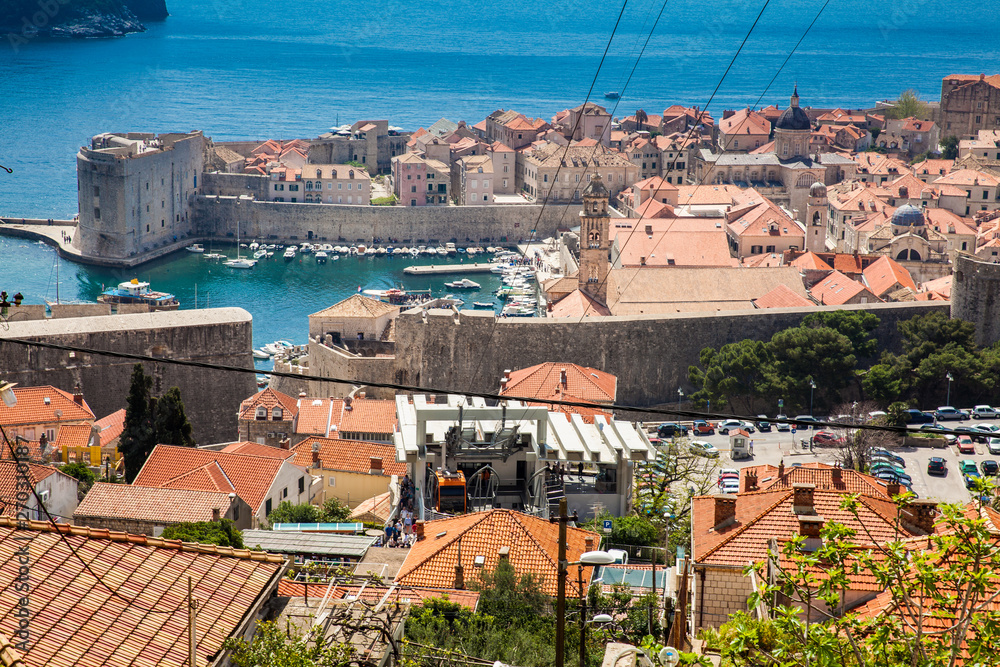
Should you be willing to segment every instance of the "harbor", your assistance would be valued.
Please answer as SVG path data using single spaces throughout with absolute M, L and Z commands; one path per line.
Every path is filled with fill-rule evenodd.
M 419 266 L 408 266 L 402 271 L 406 274 L 411 275 L 429 275 L 481 273 L 488 273 L 498 265 L 495 263 L 474 263 L 470 264 L 429 265 Z

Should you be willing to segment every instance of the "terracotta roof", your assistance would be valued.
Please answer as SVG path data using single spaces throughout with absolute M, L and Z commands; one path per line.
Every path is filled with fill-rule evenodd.
M 396 431 L 397 421 L 395 402 L 390 400 L 362 398 L 355 397 L 350 402 L 349 408 L 345 399 L 303 398 L 298 399 L 298 419 L 295 431 L 300 434 L 319 435 L 326 437 L 338 437 L 338 433 L 359 434 L 391 434 Z
M 948 159 L 928 159 L 914 165 L 914 173 L 917 175 L 928 175 L 941 176 L 946 175 L 950 172 L 954 165 L 955 161 Z
M 392 494 L 389 490 L 385 492 L 367 499 L 361 502 L 350 514 L 348 519 L 356 521 L 367 521 L 383 523 L 388 521 L 393 511 Z
M 120 519 L 151 522 L 161 525 L 184 522 L 211 521 L 214 509 L 220 509 L 224 516 L 231 504 L 228 493 L 145 487 L 123 484 L 114 484 L 98 482 L 90 490 L 73 513 L 74 520 L 87 517 Z
M 746 109 L 740 109 L 731 116 L 720 120 L 719 125 L 720 132 L 724 134 L 736 137 L 738 135 L 766 135 L 770 133 L 771 125 L 765 118 L 756 112 Z
M 386 602 L 407 601 L 416 604 L 421 604 L 428 599 L 445 598 L 450 602 L 459 604 L 473 611 L 478 606 L 479 593 L 475 591 L 454 589 L 448 590 L 399 586 L 373 585 L 369 584 L 365 586 L 355 585 L 336 585 L 330 596 L 332 600 L 342 600 L 351 597 L 371 603 L 377 603 L 389 593 Z M 277 594 L 284 597 L 304 597 L 308 586 L 309 598 L 319 600 L 325 596 L 330 584 L 322 583 L 307 584 L 286 579 L 280 579 Z
M 953 277 L 950 273 L 949 275 L 922 283 L 920 287 L 922 291 L 944 294 L 946 298 L 950 298 Z
M 577 288 L 563 298 L 559 300 L 547 314 L 549 318 L 582 317 L 593 317 L 610 316 L 612 312 L 603 304 Z
M 676 218 L 662 219 L 646 215 L 643 219 L 616 220 L 610 234 L 618 253 L 616 265 L 620 267 L 660 266 L 699 267 L 739 267 L 739 260 L 732 257 L 729 244 L 721 219 L 709 218 Z M 648 199 L 636 209 L 639 214 L 651 207 L 670 207 L 665 204 Z M 701 225 L 691 225 L 695 220 Z
M 866 289 L 864 285 L 848 277 L 839 271 L 834 271 L 812 287 L 810 291 L 814 299 L 821 305 L 843 305 Z
M 208 491 L 234 491 L 256 512 L 259 508 L 284 461 L 271 457 L 230 453 L 166 445 L 157 445 L 132 483 L 138 486 L 190 489 Z
M 13 391 L 17 401 L 16 406 L 10 407 L 0 401 L 0 425 L 13 426 L 87 420 L 94 420 L 94 415 L 85 401 L 80 405 L 74 401 L 73 394 L 49 385 L 28 387 L 15 387 Z M 57 411 L 61 412 L 60 417 L 55 416 Z
M 12 459 L 0 459 L 0 516 L 16 516 L 19 508 L 17 497 L 19 475 L 17 471 L 17 465 Z M 65 475 L 53 467 L 27 463 L 28 469 L 28 476 L 34 486 L 51 475 L 56 474 Z
M 613 403 L 616 397 L 617 377 L 603 371 L 570 363 L 547 362 L 526 368 L 513 371 L 507 383 L 501 387 L 501 394 L 538 398 L 549 398 L 566 392 L 585 401 Z M 565 385 L 560 381 L 564 370 L 567 380 Z
M 220 451 L 227 453 L 240 454 L 245 454 L 268 457 L 283 460 L 292 457 L 290 450 L 249 441 L 243 441 L 229 444 Z
M 32 555 L 31 640 L 23 662 L 31 667 L 71 665 L 79 667 L 182 665 L 187 660 L 186 603 L 188 576 L 193 578 L 195 599 L 199 599 L 197 664 L 212 664 L 226 639 L 233 637 L 275 587 L 284 568 L 283 558 L 260 552 L 186 543 L 111 531 L 31 521 L 26 529 L 16 529 L 13 519 L 0 518 L 0 590 L 4 591 L 4 609 L 13 610 L 14 582 L 18 575 L 17 549 L 28 546 Z M 0 618 L 0 633 L 10 637 L 17 628 L 17 618 L 10 612 Z M 90 572 L 99 572 L 105 585 L 100 585 Z
M 293 463 L 305 468 L 312 466 L 312 450 L 314 443 L 319 445 L 319 456 L 324 470 L 329 470 L 368 474 L 371 470 L 371 458 L 378 457 L 382 459 L 382 476 L 396 475 L 401 477 L 407 473 L 407 464 L 396 461 L 396 451 L 394 446 L 363 441 L 314 437 L 307 438 L 293 447 L 291 451 L 294 455 Z
M 390 313 L 398 313 L 399 307 L 358 294 L 355 294 L 325 309 L 309 315 L 310 318 L 331 317 L 346 317 L 377 318 Z
M 332 410 L 332 403 L 329 399 L 309 398 L 299 398 L 297 404 L 296 434 L 308 434 L 328 436 L 330 428 Z
M 123 431 L 125 415 L 125 409 L 121 409 L 99 420 L 95 423 L 100 429 L 100 446 L 106 446 L 112 441 L 120 436 Z
M 556 596 L 559 525 L 546 520 L 507 509 L 496 509 L 428 522 L 424 526 L 424 537 L 413 545 L 396 578 L 397 582 L 404 585 L 437 588 L 453 588 L 456 565 L 462 564 L 466 581 L 473 580 L 481 569 L 492 570 L 498 565 L 500 548 L 508 547 L 510 563 L 518 574 L 531 574 L 535 576 L 542 592 L 550 596 Z M 588 549 L 586 538 L 593 537 L 593 545 L 589 549 L 596 549 L 600 542 L 600 535 L 579 528 L 567 527 L 567 559 L 574 562 Z M 575 577 L 569 577 L 567 595 L 579 596 Z M 585 568 L 584 585 L 589 585 L 592 568 Z M 483 557 L 482 566 L 476 566 L 476 557 Z
M 907 287 L 915 292 L 917 288 L 907 269 L 887 256 L 882 256 L 863 270 L 863 276 L 871 292 L 880 297 L 900 287 Z
M 727 214 L 728 224 L 728 229 L 737 236 L 804 237 L 805 233 L 801 226 L 777 205 L 767 198 L 748 207 L 737 209 Z
M 986 172 L 969 169 L 961 169 L 952 172 L 934 181 L 934 185 L 942 185 L 946 184 L 967 187 L 971 186 L 975 187 L 979 186 L 992 187 L 1000 184 L 1000 180 Z
M 807 251 L 790 262 L 789 265 L 794 266 L 798 268 L 807 269 L 832 271 L 833 267 L 812 251 Z
M 745 490 L 745 483 L 750 472 L 757 473 L 758 491 L 789 490 L 795 484 L 803 483 L 814 484 L 818 489 L 833 490 L 843 493 L 863 494 L 888 500 L 886 485 L 874 477 L 848 469 L 840 469 L 838 480 L 835 474 L 836 468 L 828 464 L 815 462 L 806 463 L 801 466 L 788 466 L 783 469 L 783 473 L 779 475 L 780 468 L 772 465 L 749 466 L 741 469 L 741 490 Z
M 68 424 L 60 426 L 53 446 L 60 449 L 62 446 L 77 447 L 86 447 L 90 446 L 93 440 L 94 430 L 93 425 L 89 424 Z
M 815 305 L 813 302 L 797 294 L 785 285 L 779 285 L 763 296 L 753 301 L 753 303 L 756 307 L 761 309 L 770 308 L 780 308 L 811 307 Z
M 784 258 L 783 254 L 773 253 L 763 253 L 755 255 L 750 255 L 743 258 L 741 262 L 742 266 L 749 268 L 770 267 L 779 267 L 784 265 Z

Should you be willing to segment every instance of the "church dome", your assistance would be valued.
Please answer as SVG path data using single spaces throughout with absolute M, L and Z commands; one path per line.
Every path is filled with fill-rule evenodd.
M 924 225 L 924 216 L 920 209 L 912 205 L 907 204 L 898 208 L 894 213 L 891 221 L 892 225 L 905 227 L 914 226 L 920 226 Z
M 807 115 L 799 106 L 799 99 L 796 86 L 791 97 L 789 107 L 785 109 L 779 117 L 774 126 L 776 130 L 790 130 L 794 131 L 811 130 L 811 123 Z
M 611 195 L 605 186 L 599 174 L 593 172 L 590 182 L 582 193 L 583 197 L 600 197 L 607 198 Z
M 827 197 L 827 188 L 823 183 L 819 182 L 814 182 L 810 188 L 809 193 L 809 197 Z

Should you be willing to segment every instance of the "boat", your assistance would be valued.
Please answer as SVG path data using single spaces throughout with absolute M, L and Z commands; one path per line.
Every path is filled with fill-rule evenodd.
M 252 351 L 254 358 L 259 359 L 269 359 L 272 355 L 260 349 L 256 349 Z
M 202 255 L 203 259 L 212 260 L 220 260 L 226 258 L 226 255 L 220 253 L 216 253 L 206 253 Z
M 612 92 L 608 92 L 604 93 L 604 97 L 608 99 L 619 99 L 621 94 L 617 91 L 610 91 Z
M 504 274 L 507 268 L 507 267 L 501 264 L 494 264 L 490 269 L 490 273 L 497 274 Z
M 476 309 L 494 309 L 494 304 L 490 302 L 482 302 L 476 301 L 472 303 Z
M 185 248 L 188 252 L 195 253 L 204 253 L 205 249 L 201 244 L 195 243 L 190 245 Z
M 350 246 L 348 249 L 348 255 L 353 256 L 357 255 L 359 252 L 359 248 L 356 246 Z
M 324 243 L 321 248 L 322 251 L 328 253 L 328 254 L 334 252 L 334 248 L 331 244 L 327 243 Z
M 356 252 L 358 255 L 362 255 L 366 253 L 367 248 L 368 247 L 363 244 L 358 244 L 356 247 Z
M 229 268 L 242 269 L 250 269 L 254 267 L 256 263 L 256 260 L 252 259 L 238 257 L 222 263 Z
M 339 260 L 341 255 L 335 254 L 330 257 L 332 261 L 333 260 Z
M 466 254 L 471 257 L 475 255 L 479 252 L 478 248 L 472 247 L 465 249 Z
M 411 248 L 408 253 L 412 256 L 410 257 L 415 257 L 419 256 L 420 252 L 417 248 Z
M 322 250 L 318 251 L 320 252 L 315 253 L 317 263 L 322 264 L 327 262 L 328 256 L 326 252 Z
M 462 278 L 461 280 L 445 283 L 445 286 L 452 289 L 464 289 L 477 290 L 481 288 L 480 284 L 467 278 Z
M 371 246 L 367 247 L 364 253 L 367 256 L 375 256 L 377 252 L 376 248 Z M 359 249 L 359 255 L 361 254 L 360 250 L 360 246 Z
M 294 259 L 296 255 L 296 249 L 293 247 L 289 247 L 284 250 L 283 256 L 286 261 Z
M 179 302 L 173 294 L 149 290 L 150 282 L 141 282 L 134 278 L 130 281 L 122 282 L 115 288 L 104 290 L 98 298 L 100 302 L 112 304 L 146 304 L 153 310 L 175 310 L 179 308 Z
M 385 248 L 380 246 L 375 249 L 375 254 L 380 255 L 385 255 L 387 252 Z
M 299 252 L 303 254 L 310 254 L 313 250 L 313 246 L 308 243 L 302 243 L 299 248 Z
M 257 242 L 255 241 L 249 244 L 249 250 L 257 251 L 260 246 L 261 245 Z
M 257 260 L 267 257 L 268 253 L 265 249 L 259 249 L 253 253 L 253 258 Z
M 442 256 L 446 256 L 448 253 L 447 249 L 442 246 L 440 246 L 433 250 L 437 255 Z
M 445 244 L 445 251 L 448 256 L 455 256 L 457 252 L 456 244 L 450 242 Z

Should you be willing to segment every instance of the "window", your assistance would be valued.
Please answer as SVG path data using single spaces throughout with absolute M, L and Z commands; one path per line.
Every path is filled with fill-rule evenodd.
M 478 182 L 476 179 L 472 179 L 470 182 L 470 187 L 474 189 L 478 187 Z
M 327 189 L 330 190 L 331 190 L 333 186 L 332 182 L 328 182 L 327 185 Z
M 343 184 L 342 183 L 338 183 L 337 185 L 337 189 L 340 190 L 344 189 L 343 188 Z M 409 176 L 408 177 L 409 179 Z
M 983 190 L 982 198 L 984 199 L 984 200 L 989 198 L 989 194 L 987 190 Z
M 272 498 L 271 500 L 270 498 L 266 500 L 265 507 L 265 517 L 269 515 L 272 511 Z
M 544 174 L 546 175 L 543 175 L 543 182 L 547 183 L 548 181 L 548 174 Z
M 305 482 L 304 477 L 300 477 L 298 481 L 298 493 L 300 494 L 304 493 L 305 489 Z
M 981 124 L 981 116 L 977 115 L 975 118 L 975 123 L 979 124 L 980 122 Z
M 328 482 L 328 486 L 332 487 L 335 486 L 335 476 L 331 475 L 327 478 Z
M 353 198 L 352 195 L 348 195 L 347 199 L 347 203 L 350 204 L 354 203 L 353 202 Z
M 99 197 L 100 195 L 100 191 L 99 186 L 93 186 L 93 193 L 95 197 Z
M 146 232 L 148 233 L 150 230 L 150 226 L 148 223 L 146 226 Z
M 299 188 L 298 184 L 290 184 L 289 186 L 289 190 L 292 191 L 297 191 L 300 189 Z
M 275 406 L 272 410 L 272 420 L 281 420 L 283 417 L 283 411 L 281 407 Z
M 961 249 L 962 251 L 966 251 L 968 248 L 968 242 L 964 241 L 962 243 Z
M 414 185 L 412 186 L 411 187 L 411 193 L 416 193 L 416 186 Z
M 483 196 L 483 201 L 488 201 L 488 196 L 489 195 L 485 194 Z
M 484 189 L 489 187 L 489 182 L 488 180 L 484 180 L 483 183 L 483 187 Z M 984 197 L 985 199 L 985 194 Z
M 161 219 L 161 228 L 165 227 L 165 219 Z
M 285 487 L 282 492 L 282 498 L 287 498 L 288 494 L 288 489 L 289 488 Z
M 101 218 L 100 209 L 100 208 L 95 207 L 94 210 L 94 218 L 98 220 Z
M 408 174 L 407 175 L 407 180 L 412 180 L 412 175 Z

